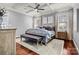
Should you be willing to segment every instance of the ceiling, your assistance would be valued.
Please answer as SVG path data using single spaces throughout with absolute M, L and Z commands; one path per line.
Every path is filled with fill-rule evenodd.
M 31 7 L 35 7 L 34 8 L 36 7 L 36 3 L 0 3 L 0 8 L 6 8 L 8 10 L 16 11 L 17 12 L 25 14 L 31 16 L 38 16 L 47 14 L 55 12 L 61 9 L 62 9 L 66 8 L 64 9 L 68 8 L 73 7 L 77 5 L 79 4 L 69 3 L 37 3 L 41 5 L 38 7 L 46 10 L 41 10 L 38 12 L 34 11 L 36 10 L 32 8 Z M 30 7 L 28 7 L 28 6 L 32 6 Z M 33 11 L 30 11 L 31 10 Z

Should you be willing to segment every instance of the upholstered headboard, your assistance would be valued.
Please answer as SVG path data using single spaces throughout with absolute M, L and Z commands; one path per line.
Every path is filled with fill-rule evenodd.
M 50 26 L 46 25 L 48 26 L 45 25 L 41 26 L 38 27 L 42 29 L 43 28 L 50 31 L 55 31 L 55 27 L 54 26 Z
M 44 26 L 54 27 L 55 26 L 51 24 L 53 23 L 47 23 L 49 24 L 45 24 L 41 25 Z

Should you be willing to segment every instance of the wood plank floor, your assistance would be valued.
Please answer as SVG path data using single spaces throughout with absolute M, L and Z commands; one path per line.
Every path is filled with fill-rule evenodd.
M 78 54 L 72 41 L 65 40 L 64 43 L 65 41 L 64 45 L 63 49 L 64 47 L 64 55 L 78 55 Z M 17 43 L 16 44 L 16 54 L 19 55 L 40 55 L 24 47 Z
M 17 43 L 16 44 L 16 55 L 38 55 L 38 54 L 28 49 Z
M 64 46 L 64 54 L 69 55 L 78 55 L 77 51 L 72 40 L 65 40 L 64 43 L 65 41 Z

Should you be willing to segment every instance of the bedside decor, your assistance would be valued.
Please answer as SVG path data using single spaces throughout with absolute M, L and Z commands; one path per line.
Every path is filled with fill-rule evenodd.
M 59 23 L 58 27 L 58 31 L 64 32 L 67 31 L 67 25 L 64 21 L 63 23 Z
M 0 9 L 0 16 L 3 16 L 6 12 L 5 8 L 1 8 L 3 9 Z

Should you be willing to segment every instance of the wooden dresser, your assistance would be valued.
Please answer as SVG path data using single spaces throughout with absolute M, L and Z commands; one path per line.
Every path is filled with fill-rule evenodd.
M 56 38 L 63 39 L 67 39 L 67 32 L 57 32 L 56 34 Z
M 0 55 L 15 55 L 16 53 L 16 43 L 15 38 L 16 28 L 12 27 L 0 27 Z

